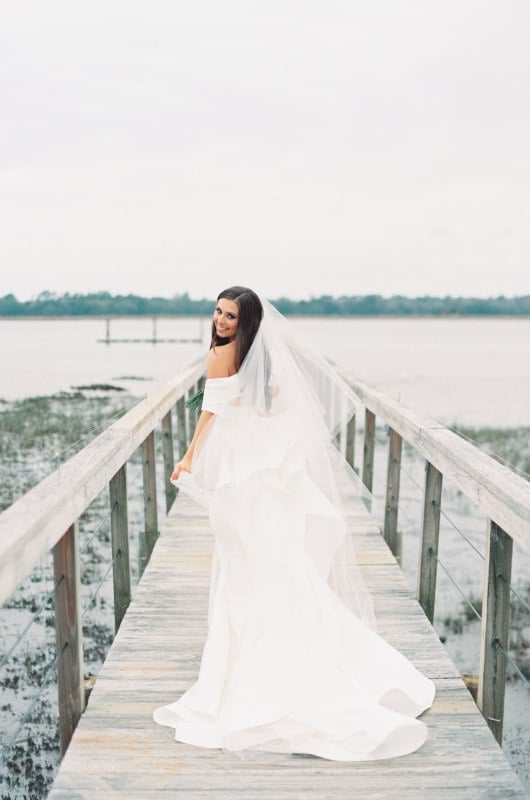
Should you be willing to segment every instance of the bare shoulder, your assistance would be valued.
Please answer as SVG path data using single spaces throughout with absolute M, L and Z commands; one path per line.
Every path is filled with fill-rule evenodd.
M 216 347 L 211 349 L 208 354 L 207 365 L 207 378 L 213 378 L 228 377 L 236 372 L 235 365 L 235 343 L 230 342 L 228 344 Z

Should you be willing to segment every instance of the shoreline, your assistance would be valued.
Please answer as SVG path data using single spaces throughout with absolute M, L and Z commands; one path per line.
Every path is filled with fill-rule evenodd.
M 464 314 L 460 313 L 444 314 L 431 314 L 425 313 L 403 314 L 306 314 L 295 313 L 283 315 L 289 319 L 313 319 L 326 320 L 369 319 L 395 319 L 399 320 L 414 319 L 473 319 L 486 320 L 501 319 L 530 320 L 530 314 Z M 0 321 L 61 321 L 121 319 L 135 320 L 150 319 L 211 319 L 211 314 L 188 313 L 184 314 L 160 314 L 156 313 L 134 314 L 106 313 L 108 314 L 52 315 L 24 315 L 20 314 L 6 315 L 0 315 Z

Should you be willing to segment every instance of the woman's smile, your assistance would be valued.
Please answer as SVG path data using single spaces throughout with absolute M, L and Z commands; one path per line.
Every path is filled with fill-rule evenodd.
M 238 326 L 239 307 L 236 302 L 227 298 L 220 298 L 214 312 L 214 316 L 213 320 L 217 336 L 231 341 L 236 337 Z

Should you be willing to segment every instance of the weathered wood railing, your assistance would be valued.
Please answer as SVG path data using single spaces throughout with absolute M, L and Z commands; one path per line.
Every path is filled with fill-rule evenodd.
M 85 705 L 78 529 L 78 518 L 104 489 L 109 485 L 115 628 L 117 632 L 131 598 L 131 586 L 129 562 L 129 532 L 127 506 L 127 461 L 140 445 L 143 453 L 143 486 L 145 526 L 140 564 L 141 572 L 150 556 L 158 535 L 157 493 L 154 430 L 161 422 L 166 509 L 170 508 L 175 496 L 175 489 L 169 480 L 174 467 L 172 410 L 176 405 L 178 450 L 180 455 L 186 450 L 194 417 L 185 407 L 185 397 L 194 393 L 202 383 L 205 363 L 202 358 L 162 387 L 146 397 L 58 469 L 43 480 L 0 515 L 0 604 L 4 603 L 49 551 L 53 550 L 54 569 L 57 670 L 61 751 L 65 751 Z
M 365 407 L 362 479 L 371 492 L 373 481 L 376 416 L 382 418 L 389 428 L 388 459 L 383 533 L 386 540 L 399 561 L 400 553 L 398 522 L 402 442 L 407 441 L 425 460 L 425 471 L 417 579 L 417 597 L 431 623 L 434 615 L 443 476 L 451 480 L 488 518 L 482 611 L 479 676 L 477 703 L 500 744 L 502 737 L 509 625 L 509 604 L 513 543 L 530 552 L 530 483 L 433 419 L 421 415 L 343 371 L 343 376 L 359 397 Z M 355 416 L 348 425 L 346 435 L 346 454 L 350 465 L 354 465 Z
M 84 448 L 0 515 L 0 603 L 5 602 L 48 552 L 53 549 L 56 610 L 56 637 L 61 749 L 64 753 L 85 705 L 77 519 L 108 484 L 110 496 L 115 628 L 119 627 L 131 598 L 126 462 L 140 445 L 143 452 L 143 481 L 145 533 L 141 567 L 146 565 L 158 535 L 157 498 L 154 430 L 161 423 L 166 510 L 170 508 L 176 492 L 169 480 L 173 467 L 173 407 L 176 411 L 176 436 L 179 455 L 185 451 L 196 415 L 185 408 L 185 398 L 191 396 L 203 382 L 204 359 L 199 360 L 169 383 L 140 402 Z M 530 484 L 437 422 L 419 414 L 359 380 L 342 373 L 365 406 L 362 480 L 371 491 L 373 482 L 376 418 L 381 417 L 390 428 L 383 535 L 394 553 L 399 556 L 398 520 L 402 442 L 406 440 L 426 461 L 418 571 L 417 596 L 429 619 L 433 621 L 443 476 L 447 477 L 488 516 L 488 540 L 483 603 L 478 703 L 497 739 L 501 741 L 505 686 L 512 548 L 513 542 L 530 551 Z M 354 465 L 355 417 L 347 426 L 344 449 L 350 465 Z

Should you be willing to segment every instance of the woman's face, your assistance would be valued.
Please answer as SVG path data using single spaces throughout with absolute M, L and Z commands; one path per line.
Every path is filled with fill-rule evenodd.
M 238 326 L 239 308 L 236 302 L 227 298 L 221 298 L 217 303 L 214 313 L 214 322 L 218 336 L 232 340 L 235 338 Z

